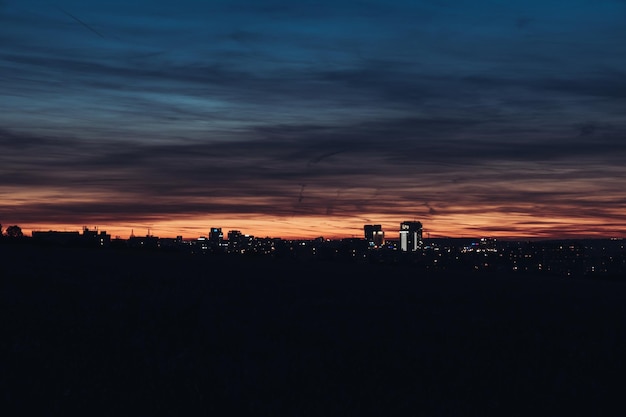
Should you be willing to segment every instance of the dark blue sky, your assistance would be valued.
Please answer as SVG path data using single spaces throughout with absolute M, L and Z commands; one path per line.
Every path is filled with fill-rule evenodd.
M 418 219 L 435 235 L 588 235 L 595 232 L 623 236 L 626 231 L 626 0 L 523 1 L 190 1 L 59 1 L 3 0 L 0 9 L 0 222 L 30 229 L 98 225 L 114 230 L 148 227 L 163 235 L 197 234 L 217 225 L 259 235 L 358 235 L 366 223 L 382 223 L 392 234 L 402 220 Z

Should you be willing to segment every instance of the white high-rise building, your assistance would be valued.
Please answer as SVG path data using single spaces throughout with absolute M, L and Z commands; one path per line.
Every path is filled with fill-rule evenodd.
M 422 248 L 423 243 L 422 236 L 422 226 L 421 222 L 417 221 L 406 221 L 401 223 L 400 228 L 399 235 L 400 245 L 400 249 L 405 252 L 414 252 Z

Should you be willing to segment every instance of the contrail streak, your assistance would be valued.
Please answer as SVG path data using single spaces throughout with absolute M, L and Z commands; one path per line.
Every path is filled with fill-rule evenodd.
M 87 24 L 77 17 L 58 6 L 55 7 L 74 20 L 79 23 L 84 27 L 102 38 L 106 38 L 103 35 Z

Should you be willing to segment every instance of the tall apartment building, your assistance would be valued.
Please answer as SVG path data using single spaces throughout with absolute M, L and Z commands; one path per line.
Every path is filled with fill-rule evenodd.
M 399 238 L 400 244 L 400 249 L 405 252 L 413 252 L 418 250 L 422 248 L 423 243 L 422 236 L 422 223 L 418 221 L 405 221 L 400 224 Z
M 377 247 L 381 247 L 385 243 L 384 236 L 384 232 L 381 225 L 364 225 L 364 232 L 365 238 L 371 246 Z

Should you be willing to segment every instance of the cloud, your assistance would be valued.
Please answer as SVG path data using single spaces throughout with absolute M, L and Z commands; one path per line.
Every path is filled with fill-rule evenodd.
M 435 218 L 484 211 L 533 211 L 555 216 L 559 213 L 546 207 L 580 207 L 582 217 L 605 216 L 622 203 L 620 187 L 626 150 L 623 98 L 626 94 L 623 56 L 613 53 L 625 33 L 614 12 L 618 5 L 589 8 L 583 1 L 565 10 L 544 2 L 528 2 L 522 5 L 449 1 L 435 4 L 364 2 L 187 2 L 177 3 L 107 2 L 63 4 L 72 15 L 50 8 L 32 8 L 32 3 L 3 3 L 0 36 L 6 46 L 0 54 L 3 98 L 0 104 L 1 192 L 12 197 L 0 206 L 8 214 L 18 202 L 25 215 L 44 214 L 43 207 L 53 215 L 121 216 L 126 207 L 130 217 L 149 216 L 148 200 L 157 216 L 235 211 L 247 214 L 367 216 L 384 210 L 402 217 L 415 212 Z M 594 205 L 586 199 L 602 200 L 607 210 L 593 214 Z
M 4 187 L 69 190 L 70 194 L 97 192 L 114 200 L 152 199 L 156 201 L 230 199 L 258 199 L 269 210 L 288 212 L 296 201 L 306 204 L 311 213 L 327 209 L 330 200 L 335 210 L 340 210 L 342 190 L 356 189 L 371 190 L 351 200 L 345 210 L 356 206 L 371 207 L 387 195 L 410 196 L 414 189 L 425 191 L 431 197 L 426 208 L 433 215 L 432 201 L 439 201 L 443 192 L 464 193 L 463 199 L 483 204 L 493 201 L 550 201 L 560 195 L 550 181 L 605 182 L 606 186 L 613 187 L 604 178 L 618 174 L 624 150 L 616 147 L 622 139 L 615 137 L 604 138 L 604 143 L 591 144 L 574 136 L 569 142 L 552 141 L 529 143 L 494 143 L 439 137 L 435 134 L 425 140 L 409 140 L 411 135 L 433 129 L 438 123 L 403 120 L 389 123 L 397 128 L 382 142 L 378 134 L 383 128 L 383 122 L 317 131 L 304 126 L 301 135 L 294 125 L 284 131 L 278 125 L 266 139 L 255 136 L 244 142 L 221 142 L 155 143 L 116 141 L 87 141 L 20 134 L 4 130 L 0 136 L 6 160 L 0 175 Z M 592 191 L 572 188 L 573 195 Z M 256 202 L 241 204 L 259 208 Z M 571 168 L 570 161 L 578 161 L 576 168 Z M 543 191 L 532 191 L 539 187 L 548 187 Z M 460 124 L 461 131 L 469 125 Z M 323 153 L 334 147 L 337 151 Z

